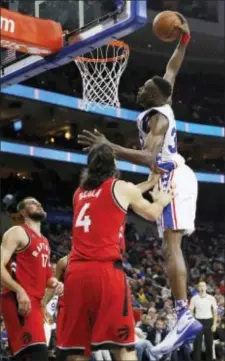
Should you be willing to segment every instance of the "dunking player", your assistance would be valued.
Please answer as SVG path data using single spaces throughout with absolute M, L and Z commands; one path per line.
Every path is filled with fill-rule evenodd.
M 2 283 L 5 288 L 2 297 L 2 312 L 8 335 L 10 350 L 13 357 L 12 360 L 19 361 L 27 360 L 32 361 L 48 361 L 48 354 L 44 330 L 44 320 L 41 302 L 45 292 L 46 287 L 53 288 L 58 295 L 62 294 L 63 290 L 63 285 L 57 279 L 53 277 L 50 264 L 50 250 L 48 241 L 40 232 L 41 221 L 46 218 L 46 214 L 41 205 L 36 199 L 29 197 L 21 201 L 18 205 L 18 211 L 24 218 L 24 223 L 19 226 L 15 226 L 11 228 L 4 234 L 1 246 L 1 279 Z
M 56 334 L 57 346 L 61 345 L 61 339 L 62 339 L 61 335 L 63 330 L 62 323 L 64 306 L 63 295 L 59 298 L 57 308 L 57 320 L 56 325 L 57 323 Z M 64 282 L 64 278 L 66 269 L 68 264 L 69 255 L 62 257 L 57 263 L 56 268 L 56 272 L 55 276 L 58 280 L 59 281 Z M 54 290 L 48 289 L 46 292 L 45 296 L 42 303 L 45 310 L 46 318 L 48 321 L 49 316 L 47 312 L 46 308 L 49 302 L 50 302 L 54 295 Z
M 182 32 L 178 45 L 167 65 L 165 74 L 163 78 L 156 76 L 146 82 L 139 90 L 137 100 L 146 110 L 138 116 L 137 123 L 139 131 L 142 151 L 124 148 L 108 141 L 104 136 L 96 130 L 92 133 L 88 131 L 83 131 L 83 134 L 78 136 L 79 143 L 83 144 L 87 149 L 94 144 L 104 143 L 108 142 L 112 147 L 116 156 L 120 158 L 136 164 L 148 165 L 154 172 L 161 172 L 161 184 L 166 185 L 169 180 L 173 178 L 174 183 L 176 190 L 176 197 L 174 201 L 164 209 L 163 216 L 160 223 L 164 232 L 165 248 L 165 255 L 170 283 L 175 300 L 178 317 L 177 325 L 164 341 L 154 349 L 157 352 L 166 353 L 176 348 L 185 341 L 195 337 L 201 327 L 199 323 L 194 319 L 188 310 L 187 305 L 187 273 L 184 259 L 182 254 L 181 245 L 183 235 L 192 233 L 195 227 L 194 225 L 196 209 L 197 193 L 197 180 L 192 170 L 184 164 L 184 160 L 177 152 L 177 138 L 176 124 L 174 114 L 170 104 L 176 76 L 183 62 L 187 45 L 191 37 L 189 27 L 184 17 L 179 14 L 182 20 L 181 32 Z
M 171 191 L 161 191 L 156 194 L 157 201 L 153 205 L 142 197 L 140 189 L 132 184 L 117 179 L 117 171 L 113 151 L 109 145 L 104 144 L 95 146 L 91 151 L 88 157 L 88 166 L 81 178 L 80 186 L 75 193 L 73 200 L 74 211 L 72 248 L 68 266 L 65 276 L 65 283 L 62 343 L 59 348 L 58 360 L 65 360 L 68 356 L 75 355 L 73 359 L 81 361 L 88 359 L 85 355 L 90 349 L 94 351 L 100 349 L 117 351 L 117 360 L 136 361 L 136 356 L 134 345 L 134 326 L 133 315 L 128 286 L 125 275 L 122 269 L 121 241 L 120 232 L 125 220 L 126 213 L 129 206 L 137 213 L 149 220 L 154 220 L 161 214 L 163 209 L 172 199 Z M 142 192 L 150 188 L 150 182 L 145 182 Z

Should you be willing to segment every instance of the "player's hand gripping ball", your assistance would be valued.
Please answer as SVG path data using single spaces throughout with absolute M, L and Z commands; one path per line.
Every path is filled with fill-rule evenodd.
M 158 14 L 154 19 L 153 24 L 153 31 L 156 36 L 161 40 L 165 42 L 171 42 L 177 39 L 180 35 L 182 31 L 182 26 L 186 21 L 184 17 L 180 14 L 176 12 L 170 11 L 163 11 Z

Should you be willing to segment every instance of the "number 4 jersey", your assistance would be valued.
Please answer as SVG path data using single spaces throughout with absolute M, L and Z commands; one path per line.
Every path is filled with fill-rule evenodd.
M 13 255 L 7 266 L 7 268 L 12 277 L 25 289 L 29 296 L 33 296 L 37 298 L 42 299 L 44 295 L 48 279 L 52 276 L 50 261 L 50 250 L 48 240 L 43 236 L 38 234 L 29 227 L 24 224 L 20 226 L 25 230 L 29 239 L 27 246 L 13 254 Z M 9 290 L 5 289 L 4 291 L 6 292 Z
M 70 262 L 77 261 L 113 261 L 121 259 L 121 254 L 124 249 L 123 226 L 124 226 L 126 211 L 118 203 L 114 194 L 114 187 L 117 180 L 113 178 L 110 178 L 103 183 L 100 187 L 89 191 L 78 188 L 74 195 L 73 202 L 74 213 L 73 228 L 73 234 L 72 249 L 70 257 Z

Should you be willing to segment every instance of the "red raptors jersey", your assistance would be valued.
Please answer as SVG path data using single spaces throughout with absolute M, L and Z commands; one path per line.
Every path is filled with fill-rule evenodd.
M 29 238 L 29 241 L 27 246 L 23 249 L 15 253 L 8 264 L 7 268 L 13 278 L 24 288 L 28 295 L 36 297 L 41 299 L 44 295 L 46 287 L 47 280 L 52 276 L 50 261 L 50 250 L 48 241 L 43 235 L 39 235 L 25 224 L 20 226 L 24 228 Z
M 114 195 L 114 188 L 116 180 L 111 178 L 105 181 L 99 188 L 89 191 L 78 188 L 74 195 L 73 204 L 74 212 L 72 249 L 70 258 L 70 262 L 82 260 L 92 261 L 112 261 L 121 259 L 121 254 L 123 238 L 121 234 L 125 219 L 126 212 L 117 202 Z

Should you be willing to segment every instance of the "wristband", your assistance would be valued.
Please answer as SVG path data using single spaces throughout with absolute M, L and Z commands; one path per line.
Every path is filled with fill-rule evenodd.
M 181 43 L 184 45 L 188 45 L 189 42 L 191 38 L 191 35 L 190 34 L 186 34 L 186 33 L 182 35 L 181 39 Z

